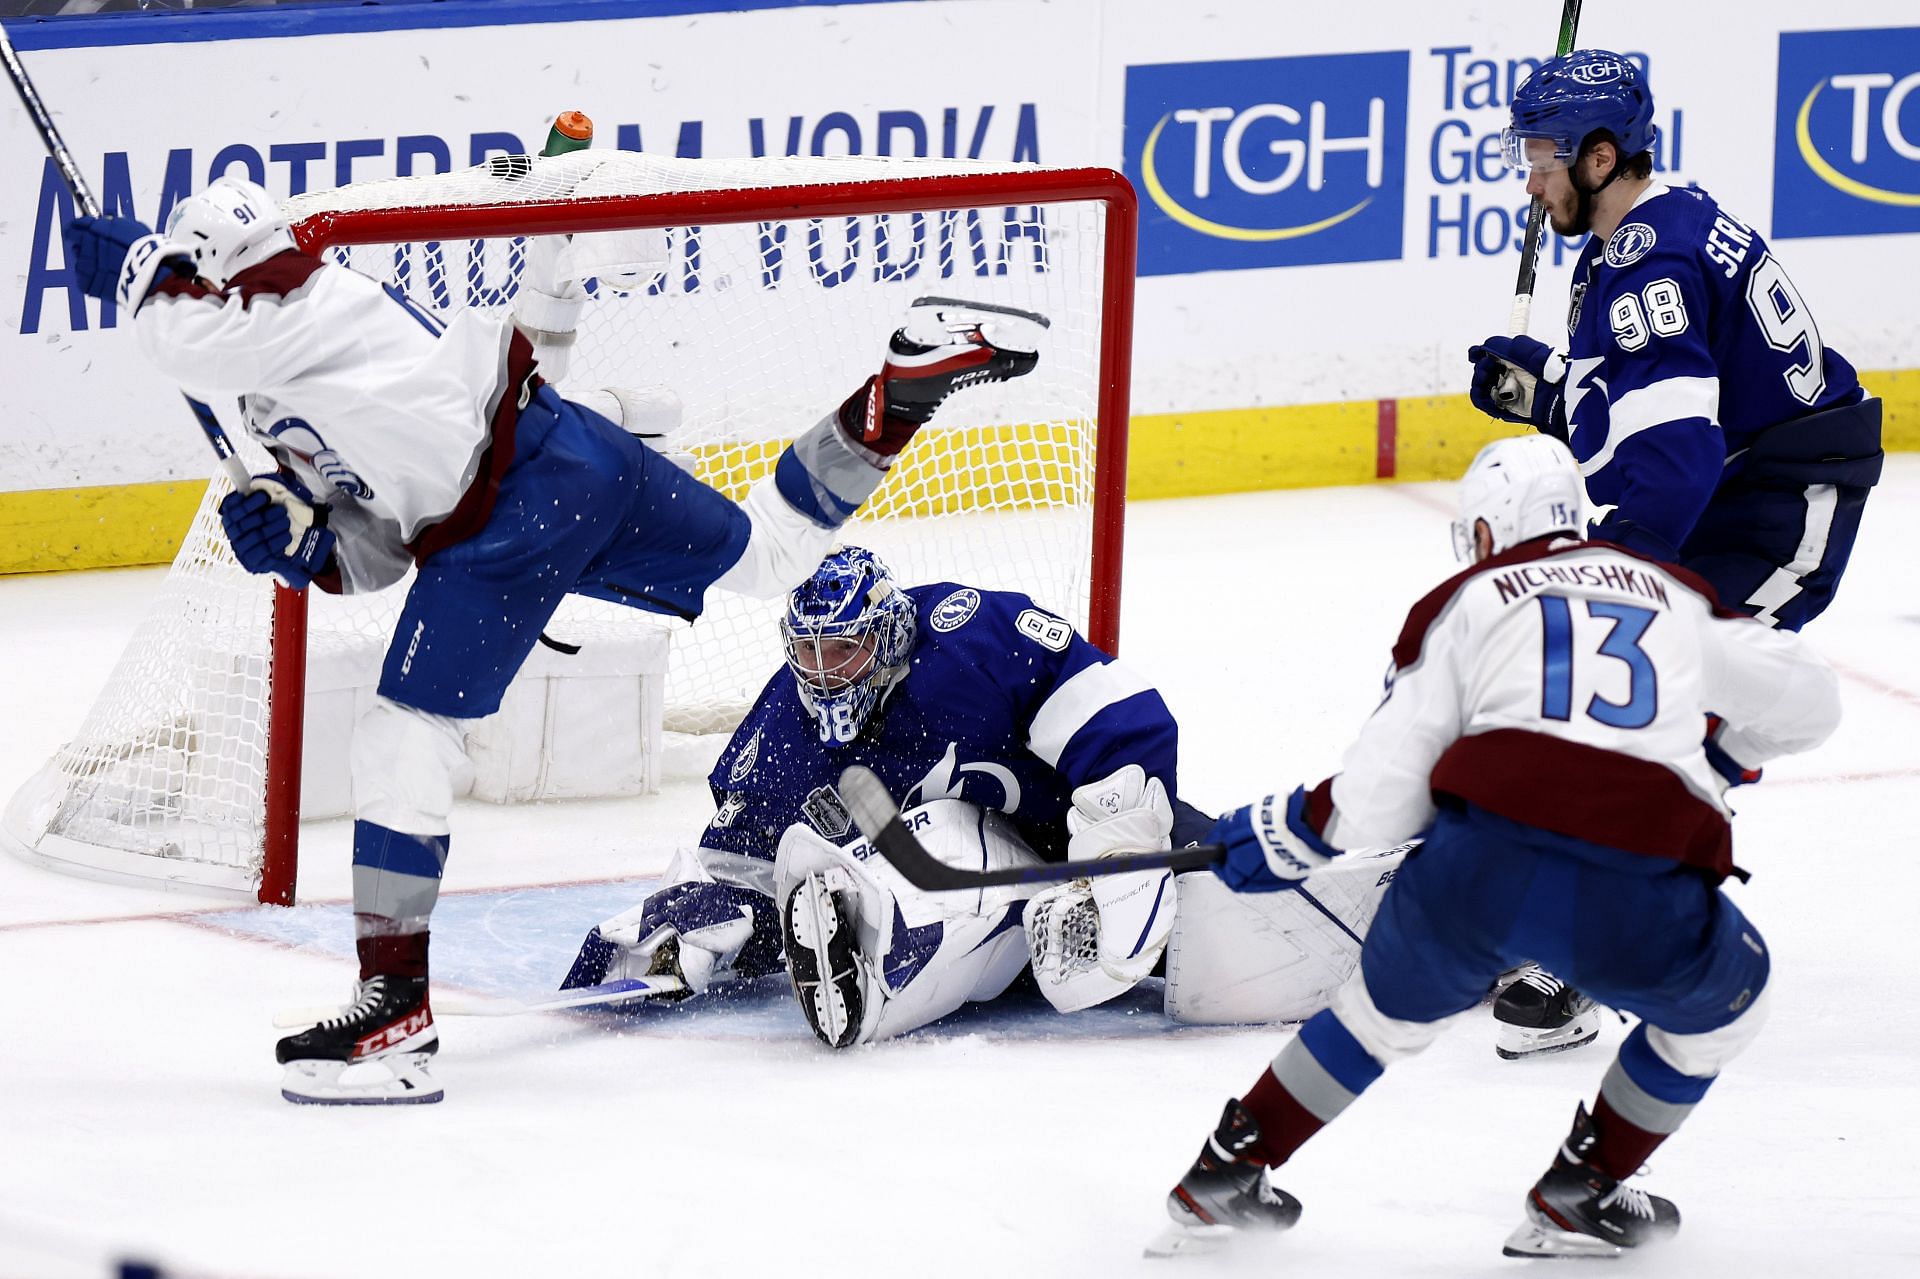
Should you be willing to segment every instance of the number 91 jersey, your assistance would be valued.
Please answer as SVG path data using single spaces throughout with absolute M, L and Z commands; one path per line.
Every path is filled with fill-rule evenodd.
M 1776 424 L 1859 399 L 1862 394 L 1852 365 L 1823 344 L 1811 310 L 1763 238 L 1700 189 L 1651 185 L 1609 238 L 1590 240 L 1575 271 L 1570 312 L 1565 406 L 1569 441 L 1595 505 L 1619 508 L 1594 528 L 1594 536 L 1612 539 L 1612 521 L 1631 520 L 1680 549 L 1719 483 L 1739 473 L 1738 456 L 1759 433 Z

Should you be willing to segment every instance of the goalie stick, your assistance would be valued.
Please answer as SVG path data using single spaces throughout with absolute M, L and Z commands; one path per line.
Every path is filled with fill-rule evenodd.
M 1524 335 L 1528 332 L 1537 274 L 1537 263 L 1547 216 L 1544 200 L 1536 198 L 1531 201 L 1522 246 L 1521 257 L 1509 319 L 1508 332 L 1510 336 Z M 1583 0 L 1563 0 L 1563 10 L 1555 57 L 1570 53 L 1574 45 Z M 1494 399 L 1503 406 L 1513 404 L 1521 395 L 1522 385 L 1516 372 L 1510 369 L 1501 375 L 1494 386 Z
M 1202 845 L 1160 852 L 1102 858 L 1095 860 L 973 871 L 949 865 L 928 853 L 902 820 L 900 811 L 877 774 L 857 764 L 842 772 L 838 789 L 862 833 L 911 885 L 925 891 L 956 891 L 1004 885 L 1050 883 L 1156 869 L 1191 870 L 1211 867 L 1222 861 L 1225 851 L 1220 845 Z
M 98 218 L 101 214 L 101 207 L 78 167 L 19 58 L 4 25 L 0 23 L 0 59 L 49 155 L 53 160 L 80 211 L 84 216 Z M 245 493 L 251 489 L 251 477 L 210 407 L 182 393 L 236 493 Z
M 650 976 L 561 991 L 551 996 L 527 1001 L 476 999 L 454 996 L 432 1001 L 433 1008 L 439 1015 L 500 1017 L 624 1003 L 657 996 L 682 993 L 687 987 L 681 979 L 669 976 Z M 337 1005 L 284 1009 L 274 1016 L 274 1026 L 284 1029 L 309 1026 L 339 1014 L 343 1010 Z

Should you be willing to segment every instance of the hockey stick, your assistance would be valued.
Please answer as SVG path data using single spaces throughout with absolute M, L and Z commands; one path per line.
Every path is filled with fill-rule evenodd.
M 669 976 L 652 976 L 566 990 L 549 997 L 521 1002 L 448 996 L 431 1000 L 434 1011 L 443 1016 L 504 1017 L 593 1006 L 618 1004 L 662 995 L 677 994 L 687 989 L 683 980 Z M 285 1009 L 275 1014 L 274 1025 L 282 1029 L 308 1026 L 337 1015 L 343 1010 L 339 1005 Z
M 1543 199 L 1536 198 L 1531 201 L 1522 246 L 1522 253 L 1508 325 L 1509 336 L 1525 335 L 1528 331 L 1537 273 L 1537 264 L 1547 217 Z M 1583 0 L 1563 0 L 1563 9 L 1555 56 L 1563 56 L 1570 52 L 1574 45 Z M 1494 401 L 1504 406 L 1512 404 L 1520 397 L 1522 389 L 1516 370 L 1508 369 L 1498 379 L 1494 388 Z
M 929 854 L 903 822 L 900 811 L 880 779 L 870 770 L 857 764 L 842 772 L 838 788 L 862 833 L 911 885 L 926 891 L 956 891 L 1006 885 L 1062 882 L 1077 879 L 1159 869 L 1182 871 L 1211 867 L 1222 861 L 1226 852 L 1220 845 L 1201 845 L 1161 852 L 1119 856 L 1083 861 L 976 871 L 951 866 Z
M 81 173 L 23 65 L 4 27 L 0 23 L 0 59 L 48 153 L 54 161 L 78 208 L 84 216 L 98 218 L 101 214 L 101 208 L 85 178 Z M 182 393 L 235 491 L 243 493 L 251 488 L 251 477 L 210 407 Z

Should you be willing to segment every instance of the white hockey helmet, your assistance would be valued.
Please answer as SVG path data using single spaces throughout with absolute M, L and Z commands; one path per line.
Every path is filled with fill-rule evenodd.
M 235 274 L 296 245 L 286 217 L 276 202 L 261 186 L 247 179 L 223 176 L 201 191 L 175 204 L 164 230 L 171 250 L 194 258 L 196 274 L 216 287 L 224 287 Z
M 1487 524 L 1494 554 L 1531 539 L 1559 531 L 1579 535 L 1583 522 L 1584 482 L 1569 448 L 1551 436 L 1532 434 L 1493 441 L 1478 452 L 1458 487 L 1459 515 L 1453 524 L 1454 554 L 1463 562 L 1475 561 L 1474 529 L 1481 520 Z

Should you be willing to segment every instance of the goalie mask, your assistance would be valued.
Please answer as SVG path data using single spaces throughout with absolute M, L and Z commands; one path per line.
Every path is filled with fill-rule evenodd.
M 915 637 L 914 603 L 896 585 L 889 570 L 870 551 L 849 546 L 829 554 L 809 579 L 791 593 L 780 624 L 787 664 L 794 675 L 801 703 L 814 718 L 821 741 L 833 745 L 852 743 L 895 683 L 904 675 Z
M 222 176 L 200 192 L 175 204 L 166 224 L 167 251 L 193 258 L 196 274 L 217 288 L 224 288 L 234 275 L 285 250 L 297 247 L 284 213 L 264 188 L 246 179 Z
M 1555 438 L 1538 434 L 1497 440 L 1480 450 L 1458 487 L 1459 515 L 1452 526 L 1456 558 L 1472 564 L 1476 558 L 1474 530 L 1480 520 L 1486 523 L 1492 539 L 1490 553 L 1498 553 L 1534 538 L 1557 532 L 1580 536 L 1585 485 L 1571 452 Z

